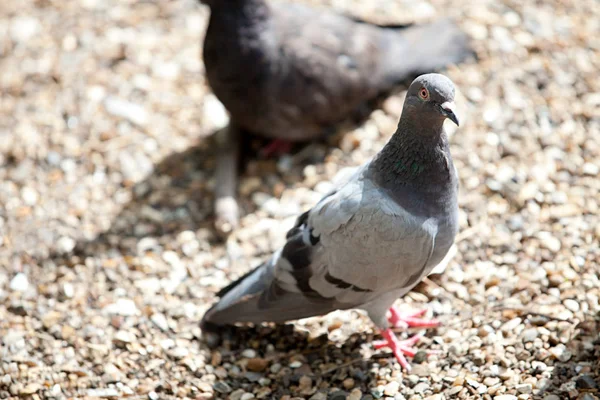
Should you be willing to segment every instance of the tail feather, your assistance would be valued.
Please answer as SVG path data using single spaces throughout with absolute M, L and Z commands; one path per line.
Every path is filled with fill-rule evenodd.
M 221 299 L 206 312 L 201 322 L 201 327 L 206 330 L 214 330 L 217 326 L 230 325 L 241 322 L 257 323 L 266 322 L 282 323 L 287 321 L 325 314 L 341 307 L 333 299 L 323 298 L 310 298 L 301 293 L 287 291 L 274 282 L 274 269 L 273 258 L 224 288 L 219 293 Z
M 431 23 L 384 30 L 382 58 L 381 66 L 385 84 L 396 83 L 409 79 L 422 74 L 438 71 L 451 64 L 456 64 L 476 55 L 470 45 L 468 36 L 450 19 L 441 19 Z

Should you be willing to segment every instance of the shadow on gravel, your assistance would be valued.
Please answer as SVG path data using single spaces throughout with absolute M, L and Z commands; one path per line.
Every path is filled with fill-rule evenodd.
M 241 389 L 251 393 L 257 382 L 262 386 L 265 394 L 264 398 L 280 398 L 285 395 L 296 397 L 308 398 L 315 394 L 323 381 L 327 382 L 327 389 L 320 389 L 327 398 L 340 400 L 345 399 L 353 388 L 358 388 L 365 394 L 377 385 L 377 377 L 369 372 L 376 363 L 386 364 L 391 358 L 391 354 L 379 354 L 367 360 L 361 352 L 361 347 L 369 342 L 370 338 L 355 333 L 341 344 L 329 341 L 326 334 L 311 339 L 308 332 L 300 331 L 290 324 L 284 325 L 253 327 L 232 327 L 220 332 L 219 338 L 209 335 L 208 344 L 213 347 L 211 364 L 215 367 L 216 381 L 214 385 L 218 398 L 227 398 L 231 392 Z M 233 364 L 227 376 L 223 376 L 217 369 L 224 363 Z M 353 387 L 344 388 L 343 380 L 352 379 Z M 276 387 L 275 391 L 271 391 L 271 387 Z
M 542 398 L 551 400 L 566 399 L 591 400 L 599 399 L 600 383 L 600 315 L 592 316 L 590 315 L 576 326 L 575 334 L 566 346 L 563 362 L 557 360 L 554 364 L 554 369 L 548 386 L 544 391 Z M 559 397 L 544 397 L 552 395 Z

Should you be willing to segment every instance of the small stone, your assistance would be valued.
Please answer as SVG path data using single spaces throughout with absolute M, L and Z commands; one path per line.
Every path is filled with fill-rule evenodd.
M 124 330 L 120 330 L 115 333 L 115 334 L 113 338 L 113 342 L 123 345 L 125 344 L 132 343 L 135 339 L 135 335 L 132 333 Z
M 593 389 L 597 389 L 598 385 L 594 378 L 589 375 L 583 375 L 579 377 L 578 377 L 576 381 L 576 387 L 579 389 L 588 390 Z
M 41 385 L 34 383 L 30 383 L 20 390 L 19 393 L 20 395 L 25 396 L 32 395 L 37 392 L 41 389 Z
M 348 395 L 347 394 L 346 392 L 339 390 L 335 392 L 330 394 L 328 398 L 328 400 L 347 400 Z
M 150 318 L 153 323 L 160 329 L 163 331 L 168 331 L 169 327 L 168 322 L 164 314 L 160 313 L 154 313 Z
M 538 332 L 537 328 L 530 328 L 523 331 L 522 336 L 524 344 L 525 343 L 533 342 L 538 336 Z
M 63 236 L 56 243 L 58 251 L 62 253 L 68 253 L 72 252 L 76 245 L 76 241 L 72 238 L 67 236 Z
M 504 394 L 502 395 L 494 396 L 493 400 L 516 400 L 518 399 L 517 396 L 512 395 L 508 394 Z
M 29 286 L 29 282 L 27 276 L 23 273 L 17 273 L 11 281 L 9 285 L 9 286 L 11 290 L 19 292 L 26 292 Z
M 519 384 L 515 386 L 515 388 L 519 393 L 526 394 L 530 394 L 532 391 L 532 385 L 529 383 L 522 383 L 524 384 Z
M 547 395 L 542 399 L 545 400 L 561 400 L 561 399 L 558 395 L 550 394 L 551 395 Z
M 342 383 L 343 387 L 348 390 L 352 389 L 354 387 L 355 383 L 354 379 L 350 378 L 346 378 Z
M 564 344 L 560 344 L 550 349 L 550 353 L 557 359 L 561 362 L 567 362 L 572 357 L 572 353 L 568 350 Z
M 298 386 L 301 394 L 310 394 L 312 387 L 312 380 L 309 376 L 305 375 L 304 375 L 300 378 Z
M 110 314 L 114 314 L 124 316 L 130 316 L 139 315 L 140 312 L 136 305 L 134 301 L 129 299 L 123 298 L 119 298 L 116 302 L 108 305 L 104 307 L 104 311 Z
M 71 299 L 69 298 L 73 298 L 74 294 L 74 288 L 72 284 L 68 282 L 67 282 L 62 285 L 62 292 L 65 297 Z
M 107 112 L 113 116 L 126 119 L 135 124 L 142 126 L 146 125 L 149 121 L 149 116 L 146 110 L 141 105 L 133 103 L 123 99 L 112 96 L 108 96 L 104 102 L 104 106 Z
M 256 395 L 256 398 L 260 399 L 267 398 L 271 394 L 272 390 L 268 387 L 263 387 L 259 389 Z
M 171 357 L 175 359 L 182 359 L 188 356 L 189 352 L 185 347 L 177 346 L 169 351 L 168 354 Z
M 270 372 L 276 374 L 282 369 L 282 365 L 279 363 L 273 363 L 270 368 Z
M 415 393 L 422 394 L 430 388 L 428 383 L 424 382 L 421 382 L 417 384 L 413 389 Z
M 517 328 L 520 324 L 521 324 L 522 320 L 521 318 L 513 318 L 513 319 L 503 324 L 500 328 L 502 331 L 506 332 L 510 332 Z
M 149 400 L 158 400 L 159 398 L 158 394 L 154 391 L 152 391 L 148 393 L 148 396 Z
M 247 358 L 251 359 L 256 357 L 256 351 L 252 349 L 245 349 L 241 354 L 243 358 Z
M 225 382 L 221 381 L 217 381 L 213 386 L 214 390 L 222 394 L 227 394 L 231 392 L 232 390 L 232 388 Z
M 296 360 L 289 364 L 289 367 L 293 369 L 295 369 L 299 368 L 304 364 L 300 361 Z
M 311 396 L 309 400 L 327 400 L 327 396 L 326 394 L 321 392 L 317 392 L 312 397 Z
M 119 397 L 119 393 L 117 389 L 111 388 L 101 388 L 97 389 L 88 389 L 87 392 L 87 396 L 92 397 L 100 397 L 104 398 L 113 397 Z
M 398 392 L 400 386 L 399 382 L 395 381 L 392 381 L 385 385 L 383 392 L 386 396 L 395 396 Z
M 229 395 L 229 400 L 240 400 L 243 394 L 246 393 L 243 389 L 238 389 L 234 391 Z
M 578 302 L 572 299 L 565 299 L 563 303 L 566 308 L 573 312 L 578 312 L 580 308 L 580 306 Z
M 360 389 L 356 388 L 357 389 L 352 390 L 347 399 L 348 400 L 361 400 L 361 399 L 363 395 Z
M 260 372 L 264 371 L 267 367 L 269 363 L 269 361 L 265 359 L 261 358 L 252 358 L 248 361 L 247 365 L 247 369 L 254 372 Z
M 254 394 L 252 393 L 244 393 L 240 398 L 240 400 L 249 400 L 255 398 Z

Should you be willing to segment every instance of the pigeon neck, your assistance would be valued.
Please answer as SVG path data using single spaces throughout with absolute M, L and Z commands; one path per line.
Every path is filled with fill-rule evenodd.
M 454 170 L 448 144 L 447 136 L 443 127 L 443 118 L 439 121 L 429 121 L 426 128 L 418 118 L 407 118 L 403 115 L 398 125 L 397 130 L 379 154 L 373 161 L 373 167 L 377 169 L 385 182 L 389 182 L 395 185 L 400 184 L 415 186 L 422 186 L 428 184 L 439 184 L 448 182 L 454 175 Z

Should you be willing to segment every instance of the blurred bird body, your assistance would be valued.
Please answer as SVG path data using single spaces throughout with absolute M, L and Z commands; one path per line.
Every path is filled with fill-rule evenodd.
M 232 324 L 238 322 L 279 322 L 325 314 L 338 309 L 360 308 L 366 310 L 369 316 L 389 340 L 397 340 L 389 328 L 386 313 L 396 299 L 406 294 L 445 257 L 453 243 L 458 228 L 457 179 L 443 125 L 446 118 L 459 123 L 453 107 L 454 87 L 451 81 L 442 75 L 428 74 L 417 78 L 409 89 L 397 131 L 383 149 L 369 162 L 341 182 L 312 208 L 298 218 L 294 227 L 287 233 L 285 245 L 266 262 L 222 290 L 218 295 L 221 299 L 203 317 L 203 326 Z M 400 318 L 394 310 L 392 314 L 397 323 Z M 396 352 L 401 346 L 396 342 L 395 355 L 403 362 Z
M 269 5 L 263 0 L 204 0 L 212 9 L 204 44 L 203 55 L 208 81 L 215 94 L 230 112 L 233 120 L 239 127 L 266 137 L 298 141 L 309 140 L 321 136 L 331 127 L 349 116 L 367 101 L 392 88 L 394 84 L 423 73 L 430 72 L 463 60 L 471 54 L 466 35 L 450 20 L 442 20 L 429 24 L 400 27 L 379 27 L 324 10 L 299 4 L 278 2 Z

